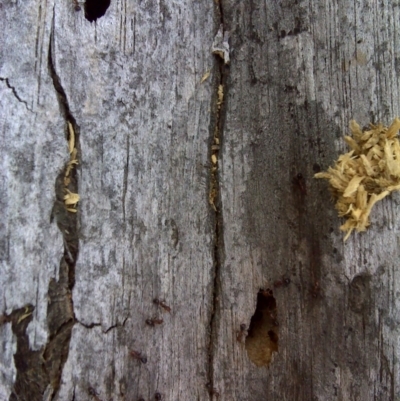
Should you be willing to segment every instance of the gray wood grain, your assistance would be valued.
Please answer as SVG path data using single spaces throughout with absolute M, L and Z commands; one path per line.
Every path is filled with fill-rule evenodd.
M 92 23 L 68 1 L 4 1 L 0 6 L 1 51 L 0 56 L 1 207 L 3 214 L 0 225 L 0 400 L 153 400 L 159 391 L 164 400 L 400 400 L 398 332 L 399 194 L 394 194 L 375 207 L 369 232 L 354 235 L 345 243 L 325 183 L 312 178 L 315 172 L 327 168 L 346 147 L 342 139 L 352 118 L 363 124 L 380 121 L 387 124 L 399 113 L 398 48 L 399 2 L 282 0 L 271 2 L 178 2 L 113 0 L 105 15 Z M 69 160 L 67 120 L 75 126 L 79 164 L 70 185 L 80 196 L 77 216 L 57 208 L 56 224 L 49 222 L 55 200 L 62 203 L 64 169 Z M 268 323 L 259 328 L 257 342 L 249 326 L 260 289 L 273 291 L 268 308 L 259 309 Z M 229 38 L 229 66 L 217 55 L 214 38 L 222 24 L 223 38 Z M 256 365 L 275 343 L 278 347 L 267 367 Z M 222 85 L 225 98 L 218 110 L 218 89 Z M 166 302 L 171 312 L 153 303 L 155 297 Z M 214 209 L 210 203 L 210 189 L 217 189 Z M 145 324 L 150 318 L 163 319 L 162 324 Z M 242 324 L 247 326 L 249 337 L 239 331 Z
M 379 121 L 389 124 L 399 112 L 399 82 L 397 74 L 399 6 L 396 2 L 288 1 L 258 3 L 225 1 L 223 6 L 225 27 L 231 31 L 231 66 L 227 82 L 227 106 L 222 143 L 221 178 L 223 229 L 222 265 L 220 269 L 220 283 L 214 366 L 214 384 L 224 400 L 394 400 L 400 397 L 398 354 L 397 295 L 399 279 L 398 219 L 399 195 L 393 195 L 374 209 L 370 231 L 364 234 L 354 234 L 344 245 L 338 228 L 341 223 L 336 215 L 325 184 L 312 178 L 316 171 L 327 168 L 346 147 L 342 138 L 348 131 L 349 120 L 356 119 L 361 125 Z M 241 323 L 248 325 L 256 305 L 256 295 L 260 288 L 272 288 L 276 302 L 278 326 L 278 349 L 268 367 L 257 367 L 248 359 L 245 347 L 235 339 Z M 294 180 L 299 172 L 305 178 L 306 194 Z M 284 276 L 292 281 L 288 286 L 273 287 Z
M 201 76 L 214 65 L 210 50 L 213 34 L 213 4 L 199 6 L 188 3 L 169 4 L 152 1 L 136 3 L 124 1 L 112 3 L 106 15 L 95 24 L 88 24 L 83 16 L 71 13 L 63 7 L 55 7 L 54 35 L 56 68 L 80 130 L 81 164 L 79 187 L 81 198 L 81 238 L 73 294 L 75 316 L 78 322 L 73 329 L 68 359 L 63 372 L 58 400 L 87 399 L 89 386 L 93 388 L 101 399 L 153 398 L 156 391 L 171 399 L 205 398 L 208 375 L 208 325 L 211 311 L 213 231 L 206 197 L 208 149 L 212 79 L 200 84 Z M 151 301 L 155 298 L 163 299 L 173 310 L 166 314 Z M 139 351 L 148 358 L 146 365 L 129 356 L 131 350 Z M 146 325 L 145 320 L 154 316 L 164 319 L 164 323 L 156 327 Z
M 29 345 L 40 352 L 48 349 L 46 310 L 48 305 L 46 295 L 51 277 L 58 277 L 63 238 L 49 222 L 54 197 L 54 182 L 68 158 L 66 120 L 73 121 L 78 138 L 79 237 L 79 254 L 76 264 L 71 264 L 69 273 L 74 284 L 63 290 L 72 290 L 74 324 L 58 383 L 37 374 L 39 393 L 45 389 L 48 398 L 63 400 L 80 399 L 152 399 L 156 392 L 173 399 L 208 398 L 206 384 L 209 379 L 209 326 L 212 297 L 213 210 L 208 206 L 210 124 L 213 74 L 201 84 L 202 75 L 216 64 L 210 51 L 215 31 L 213 4 L 114 1 L 104 17 L 90 24 L 81 12 L 75 13 L 72 2 L 53 3 L 32 1 L 25 5 L 9 2 L 5 5 L 3 63 L 2 68 L 2 126 L 3 172 L 5 226 L 2 238 L 10 242 L 3 244 L 2 287 L 6 287 L 1 306 L 6 322 L 0 329 L 7 351 L 2 357 L 2 399 L 10 397 L 28 398 L 32 376 L 19 374 L 12 357 L 14 342 L 10 325 L 19 326 L 16 311 L 28 304 L 34 305 L 34 315 L 27 328 L 31 335 Z M 146 365 L 129 356 L 132 349 L 147 356 Z M 158 297 L 171 307 L 171 314 L 152 303 Z M 154 328 L 144 322 L 153 317 L 163 318 L 164 323 Z M 13 85 L 25 104 L 18 100 L 9 85 Z M 33 362 L 28 368 L 34 377 Z M 35 81 L 41 80 L 40 92 Z M 39 397 L 31 392 L 30 399 Z M 57 104 L 57 89 L 61 105 Z

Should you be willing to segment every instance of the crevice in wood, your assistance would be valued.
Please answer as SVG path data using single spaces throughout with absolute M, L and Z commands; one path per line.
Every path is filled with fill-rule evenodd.
M 211 399 L 218 399 L 220 394 L 214 384 L 214 349 L 216 342 L 218 314 L 219 314 L 219 304 L 222 258 L 224 254 L 223 233 L 223 215 L 221 206 L 219 172 L 219 166 L 220 148 L 222 139 L 224 122 L 223 115 L 224 98 L 226 94 L 226 84 L 228 72 L 228 67 L 221 56 L 216 54 L 215 62 L 216 64 L 215 93 L 213 101 L 213 114 L 211 119 L 210 132 L 212 132 L 210 154 L 210 176 L 209 203 L 213 210 L 214 230 L 213 269 L 213 292 L 212 309 L 209 326 L 210 328 L 210 335 L 208 348 L 209 362 L 208 381 L 206 385 L 208 391 Z M 218 1 L 216 5 L 216 15 L 217 29 L 223 29 L 223 21 L 224 23 L 222 1 Z
M 47 378 L 45 372 L 41 367 L 42 361 L 42 355 L 41 351 L 34 351 L 30 349 L 29 338 L 26 332 L 28 325 L 32 321 L 35 308 L 31 305 L 26 305 L 25 307 L 14 310 L 10 314 L 5 316 L 7 322 L 11 322 L 12 330 L 16 340 L 16 351 L 14 354 L 14 363 L 16 370 L 16 378 L 9 401 L 32 401 L 41 400 L 46 389 L 47 383 Z
M 21 98 L 18 94 L 15 87 L 13 87 L 10 83 L 8 78 L 0 77 L 0 81 L 5 82 L 6 86 L 11 90 L 15 98 L 21 103 L 23 103 L 28 111 L 32 112 L 32 108 L 31 110 L 28 106 L 28 103 Z
M 66 125 L 71 127 L 74 131 L 71 139 L 71 128 L 67 137 L 70 148 L 72 143 L 74 152 L 70 151 L 70 159 L 56 178 L 55 191 L 56 197 L 50 219 L 54 218 L 62 234 L 64 242 L 64 255 L 61 259 L 58 276 L 58 280 L 51 279 L 48 288 L 47 322 L 48 330 L 48 337 L 46 345 L 41 350 L 31 350 L 26 329 L 32 318 L 34 307 L 29 305 L 16 311 L 2 320 L 12 322 L 12 328 L 17 340 L 17 349 L 14 355 L 14 361 L 17 372 L 16 379 L 9 400 L 14 401 L 26 400 L 31 401 L 53 399 L 59 389 L 63 368 L 68 356 L 70 341 L 73 327 L 76 321 L 73 309 L 72 292 L 75 281 L 75 264 L 77 259 L 79 247 L 78 234 L 78 220 L 77 213 L 71 212 L 72 208 L 65 198 L 66 189 L 74 193 L 78 193 L 78 179 L 75 160 L 79 147 L 79 130 L 69 108 L 66 95 L 55 69 L 53 61 L 53 48 L 54 18 L 53 18 L 48 57 L 48 66 L 58 98 L 60 110 L 66 121 Z
M 59 277 L 58 281 L 52 279 L 49 284 L 48 295 L 49 300 L 47 314 L 47 321 L 49 333 L 48 341 L 43 352 L 43 369 L 47 374 L 48 381 L 51 388 L 51 399 L 55 396 L 59 388 L 64 365 L 68 357 L 69 347 L 73 327 L 76 322 L 72 296 L 72 292 L 75 282 L 75 266 L 79 251 L 78 222 L 78 213 L 75 205 L 71 205 L 66 199 L 69 194 L 78 194 L 78 176 L 76 168 L 77 162 L 81 159 L 79 141 L 79 129 L 74 118 L 71 113 L 65 91 L 62 86 L 61 81 L 56 71 L 54 60 L 54 16 L 50 35 L 48 57 L 48 68 L 57 96 L 61 113 L 64 117 L 66 124 L 66 139 L 68 144 L 70 159 L 55 179 L 55 194 L 56 198 L 51 215 L 51 220 L 54 219 L 63 237 L 64 245 L 64 254 L 60 262 Z
M 112 330 L 116 328 L 123 327 L 124 327 L 127 320 L 128 320 L 128 316 L 127 318 L 126 316 L 122 323 L 117 323 L 111 326 L 104 331 L 104 333 L 107 333 Z
M 80 321 L 77 319 L 74 321 L 87 329 L 91 329 L 95 327 L 100 327 L 103 325 L 100 323 L 89 323 L 91 324 L 84 323 Z M 112 330 L 116 328 L 123 327 L 124 327 L 126 322 L 128 319 L 128 317 L 126 317 L 123 321 L 122 323 L 117 323 L 109 327 L 105 330 L 103 331 L 104 333 L 105 334 Z
M 125 207 L 126 197 L 128 185 L 129 165 L 130 165 L 130 144 L 129 137 L 127 134 L 126 153 L 127 151 L 126 161 L 124 169 L 123 187 L 122 198 L 122 202 L 123 220 L 125 223 L 126 217 L 126 212 Z
M 95 327 L 100 327 L 101 325 L 101 323 L 93 323 L 87 324 L 82 322 L 78 320 L 76 320 L 76 322 L 87 329 L 91 329 Z

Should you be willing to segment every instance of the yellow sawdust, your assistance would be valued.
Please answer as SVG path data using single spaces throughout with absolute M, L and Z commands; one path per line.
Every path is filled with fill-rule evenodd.
M 68 144 L 70 156 L 70 160 L 67 164 L 64 177 L 64 183 L 66 195 L 64 197 L 64 203 L 68 211 L 73 213 L 77 212 L 76 206 L 80 199 L 79 194 L 73 193 L 67 188 L 71 181 L 70 174 L 77 164 L 79 164 L 77 157 L 77 150 L 75 146 L 75 132 L 72 124 L 68 120 L 68 131 L 69 133 Z
M 393 191 L 400 190 L 400 144 L 397 134 L 400 127 L 400 119 L 396 117 L 389 128 L 380 124 L 376 125 L 370 124 L 369 129 L 363 131 L 355 121 L 350 121 L 350 128 L 352 136 L 346 136 L 345 140 L 351 149 L 351 151 L 340 156 L 333 167 L 329 167 L 327 171 L 315 174 L 315 178 L 328 179 L 330 186 L 330 190 L 336 202 L 335 206 L 338 211 L 339 216 L 346 218 L 346 222 L 339 228 L 346 233 L 344 240 L 348 238 L 354 229 L 358 232 L 365 231 L 370 224 L 369 216 L 374 205 Z

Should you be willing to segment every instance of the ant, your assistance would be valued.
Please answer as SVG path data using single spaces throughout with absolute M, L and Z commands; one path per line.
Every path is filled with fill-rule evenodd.
M 314 284 L 310 290 L 310 292 L 313 298 L 318 298 L 320 294 L 320 285 L 319 281 L 315 281 Z
M 238 342 L 242 342 L 243 340 L 246 336 L 247 328 L 246 324 L 242 323 L 240 326 L 240 331 L 237 332 L 237 337 L 236 337 Z
M 88 390 L 89 395 L 93 397 L 95 400 L 96 401 L 101 401 L 101 400 L 98 396 L 98 394 L 93 387 L 89 387 Z
M 141 363 L 146 364 L 147 362 L 147 358 L 146 356 L 141 354 L 139 351 L 131 350 L 130 352 L 130 356 L 135 359 L 137 359 L 141 361 Z
M 285 286 L 285 287 L 289 285 L 291 281 L 290 279 L 286 277 L 285 279 L 285 277 L 280 280 L 275 281 L 273 284 L 274 288 L 277 288 Z
M 157 401 L 161 401 L 162 399 L 162 394 L 158 392 L 156 393 L 155 394 L 155 400 Z
M 208 390 L 210 395 L 215 395 L 218 399 L 220 395 L 219 392 L 215 389 L 217 388 L 212 387 L 212 385 L 210 382 L 206 384 L 206 386 Z
M 278 327 L 279 325 L 279 323 L 277 319 L 276 313 L 274 311 L 270 311 L 268 314 L 271 320 L 272 325 Z
M 299 188 L 301 193 L 304 195 L 308 195 L 307 194 L 306 184 L 304 176 L 300 173 L 299 173 L 294 177 L 293 181 Z
M 272 297 L 273 297 L 273 291 L 271 289 L 267 288 L 266 289 L 262 288 L 261 290 L 260 288 L 260 293 L 265 297 L 267 298 Z
M 77 0 L 72 0 L 74 4 L 74 10 L 77 12 L 81 10 L 81 4 L 84 4 L 84 2 L 80 2 Z
M 159 319 L 153 318 L 151 319 L 146 319 L 146 324 L 153 327 L 158 324 L 159 325 L 163 323 L 163 319 Z
M 152 300 L 154 301 L 152 302 L 158 306 L 162 307 L 165 311 L 169 313 L 171 312 L 171 308 L 167 305 L 166 306 L 165 302 L 160 300 L 156 298 L 156 299 Z

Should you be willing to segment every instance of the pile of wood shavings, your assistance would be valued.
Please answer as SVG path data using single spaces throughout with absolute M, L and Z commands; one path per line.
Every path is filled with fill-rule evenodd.
M 315 178 L 323 178 L 329 180 L 330 190 L 336 202 L 335 206 L 338 211 L 339 216 L 347 219 L 340 229 L 346 233 L 344 240 L 348 238 L 354 229 L 358 232 L 365 231 L 370 224 L 369 216 L 374 205 L 393 191 L 400 190 L 400 144 L 397 134 L 400 127 L 400 119 L 396 118 L 388 129 L 381 124 L 376 125 L 370 124 L 369 129 L 362 131 L 359 125 L 354 121 L 350 122 L 351 137 L 346 135 L 345 140 L 352 150 L 338 158 L 334 167 L 329 167 L 328 171 L 315 174 Z

